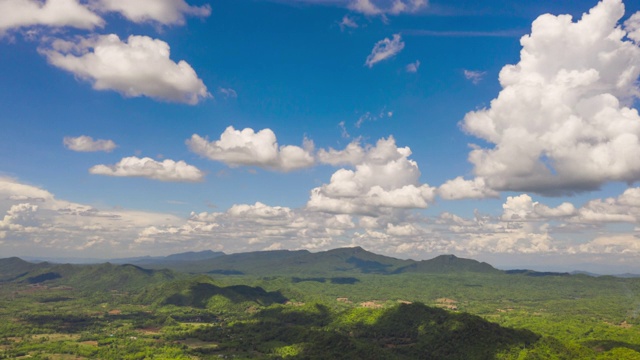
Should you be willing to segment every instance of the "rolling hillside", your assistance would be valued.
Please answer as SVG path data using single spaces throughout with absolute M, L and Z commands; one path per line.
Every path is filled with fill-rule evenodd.
M 284 275 L 293 273 L 307 275 L 323 275 L 345 273 L 393 275 L 407 272 L 418 273 L 477 272 L 482 273 L 501 272 L 488 264 L 469 259 L 464 259 L 449 255 L 442 255 L 430 260 L 419 261 L 398 259 L 369 252 L 360 247 L 341 248 L 314 253 L 305 250 L 291 251 L 286 250 L 253 252 L 223 255 L 208 259 L 187 262 L 183 261 L 166 261 L 145 265 L 140 265 L 154 269 L 167 268 L 177 271 L 193 273 L 203 273 L 236 275 Z

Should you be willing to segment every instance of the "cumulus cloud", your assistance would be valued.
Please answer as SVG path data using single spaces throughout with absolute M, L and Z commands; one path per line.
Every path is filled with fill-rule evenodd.
M 357 149 L 358 145 L 353 143 L 343 152 L 330 151 L 318 156 L 325 162 L 344 163 L 359 161 L 360 153 L 364 154 L 359 163 L 355 165 L 355 170 L 340 169 L 333 174 L 329 183 L 313 189 L 307 205 L 307 209 L 332 213 L 353 214 L 362 214 L 378 216 L 393 209 L 426 208 L 433 199 L 435 194 L 435 189 L 425 184 L 420 184 L 419 179 L 421 174 L 415 161 L 407 159 L 411 155 L 411 151 L 408 147 L 398 148 L 393 137 L 378 140 L 376 146 L 365 149 Z
M 416 60 L 416 61 L 407 65 L 406 66 L 405 68 L 406 72 L 411 73 L 417 73 L 421 63 L 419 60 Z
M 640 222 L 640 188 L 629 188 L 616 198 L 597 199 L 591 200 L 581 207 L 577 215 L 573 220 L 574 222 L 591 223 L 623 222 L 636 223 Z
M 87 4 L 78 0 L 0 0 L 0 35 L 8 30 L 34 26 L 63 27 L 71 27 L 88 30 L 104 26 L 105 22 L 97 13 L 119 12 L 130 21 L 138 23 L 152 21 L 166 25 L 182 25 L 185 21 L 185 15 L 205 17 L 211 14 L 210 6 L 190 6 L 183 0 L 139 0 L 135 1 L 121 0 L 90 0 Z
M 267 128 L 257 132 L 249 128 L 238 130 L 229 125 L 221 135 L 219 140 L 212 141 L 195 134 L 185 142 L 192 152 L 212 160 L 220 161 L 232 167 L 243 166 L 256 166 L 277 171 L 289 171 L 309 167 L 315 163 L 313 142 L 305 139 L 303 147 L 288 145 L 278 146 L 276 136 L 272 130 Z
M 427 6 L 427 0 L 378 0 L 380 1 L 372 0 L 354 0 L 348 5 L 350 10 L 361 13 L 368 16 L 385 15 L 396 15 L 404 13 L 413 13 L 418 11 Z
M 624 13 L 624 6 L 620 0 L 603 0 L 575 23 L 569 15 L 542 15 L 533 22 L 531 33 L 521 39 L 522 48 L 520 63 L 503 67 L 499 77 L 502 89 L 489 108 L 468 113 L 461 124 L 464 131 L 494 145 L 488 149 L 477 145 L 469 154 L 469 160 L 474 166 L 475 175 L 483 178 L 487 185 L 494 190 L 528 191 L 549 195 L 569 194 L 581 191 L 593 190 L 610 181 L 634 182 L 640 179 L 640 129 L 640 117 L 636 109 L 630 107 L 639 92 L 637 80 L 640 73 L 640 48 L 624 37 L 628 34 L 617 23 Z M 633 24 L 626 29 L 635 29 Z
M 463 72 L 466 79 L 477 85 L 481 82 L 486 74 L 486 72 L 469 70 L 465 69 Z
M 601 199 L 591 199 L 579 208 L 566 201 L 555 207 L 550 207 L 532 199 L 527 193 L 516 196 L 509 196 L 503 206 L 503 213 L 500 218 L 501 221 L 512 222 L 519 222 L 536 221 L 540 222 L 553 220 L 562 221 L 568 224 L 574 224 L 597 225 L 607 223 L 623 222 L 636 224 L 640 222 L 640 188 L 628 188 L 620 196 Z
M 458 177 L 454 179 L 446 182 L 438 188 L 438 195 L 442 198 L 448 200 L 471 199 L 479 199 L 493 197 L 499 197 L 499 193 L 487 187 L 483 178 L 476 178 L 472 180 L 466 180 L 462 177 Z
M 572 253 L 584 253 L 607 254 L 636 254 L 640 253 L 640 239 L 637 235 L 629 234 L 624 234 L 620 235 L 616 235 L 600 236 L 591 241 L 587 242 L 587 243 L 575 246 L 570 249 Z
M 521 255 L 526 254 L 606 254 L 625 256 L 632 259 L 640 253 L 636 233 L 622 234 L 606 230 L 606 222 L 631 221 L 637 224 L 640 212 L 640 188 L 631 188 L 616 198 L 596 199 L 577 209 L 567 202 L 553 207 L 541 204 L 526 194 L 510 197 L 504 202 L 502 215 L 492 216 L 477 212 L 469 219 L 450 213 L 431 218 L 405 211 L 363 215 L 356 213 L 331 213 L 269 205 L 260 202 L 234 205 L 225 211 L 192 213 L 186 219 L 171 215 L 114 208 L 106 210 L 58 199 L 46 190 L 11 179 L 0 178 L 0 238 L 3 242 L 3 251 L 16 253 L 16 249 L 40 249 L 49 255 L 57 249 L 58 256 L 73 250 L 98 255 L 111 254 L 114 249 L 128 252 L 122 255 L 147 254 L 151 251 L 176 252 L 187 249 L 214 249 L 227 252 L 251 251 L 277 248 L 323 250 L 336 247 L 360 245 L 375 252 L 406 257 L 447 253 L 473 257 L 501 254 Z M 591 226 L 573 228 L 571 240 L 553 238 L 562 224 L 583 224 Z M 606 214 L 630 215 L 634 219 L 611 216 L 584 217 L 584 208 Z M 592 231 L 598 223 L 602 223 L 597 232 Z M 379 152 L 375 158 L 384 161 Z
M 116 144 L 111 140 L 105 140 L 101 139 L 95 140 L 89 136 L 82 135 L 78 137 L 66 137 L 62 140 L 65 147 L 71 150 L 81 152 L 95 152 L 99 151 L 110 152 L 116 148 Z
M 0 230 L 7 230 L 20 231 L 29 230 L 35 226 L 37 226 L 37 222 L 35 214 L 39 206 L 28 203 L 22 203 L 20 204 L 14 205 L 9 209 L 4 217 L 0 222 Z
M 90 30 L 104 25 L 104 20 L 99 16 L 88 9 L 77 0 L 47 0 L 43 1 L 33 0 L 0 0 L 0 35 L 11 29 L 15 29 L 32 26 L 67 27 L 71 27 Z
M 210 242 L 213 238 L 224 249 L 233 249 L 232 251 L 264 250 L 282 247 L 293 249 L 304 248 L 308 249 L 327 248 L 354 226 L 349 215 L 312 214 L 300 209 L 296 210 L 287 207 L 271 206 L 256 201 L 254 205 L 244 204 L 238 204 L 234 205 L 224 212 L 210 213 L 192 213 L 187 222 L 180 226 L 149 227 L 140 232 L 136 242 L 141 243 L 159 244 L 183 240 Z
M 183 0 L 137 0 L 133 1 L 127 0 L 91 0 L 91 7 L 101 12 L 118 12 L 131 21 L 138 23 L 152 21 L 167 25 L 182 25 L 185 21 L 185 15 L 205 17 L 210 15 L 211 9 L 209 5 L 199 6 L 191 6 Z
M 58 199 L 48 191 L 36 186 L 25 184 L 11 178 L 0 178 L 0 238 L 4 238 L 4 250 L 9 251 L 10 248 L 22 249 L 22 253 L 32 253 L 37 249 L 43 250 L 39 255 L 51 255 L 56 251 L 58 256 L 66 254 L 71 250 L 80 250 L 92 247 L 97 249 L 96 257 L 113 251 L 114 247 L 120 245 L 120 242 L 132 241 L 140 230 L 150 226 L 177 224 L 180 220 L 174 215 L 119 209 L 105 211 L 86 205 Z M 119 248 L 129 248 L 126 244 Z
M 636 44 L 640 44 L 640 12 L 637 12 L 630 17 L 624 24 L 624 29 L 627 33 L 628 38 L 633 40 Z
M 204 180 L 204 173 L 197 168 L 182 161 L 174 161 L 169 159 L 159 162 L 147 157 L 143 158 L 134 157 L 125 157 L 114 165 L 96 165 L 89 169 L 90 174 L 122 177 L 142 177 L 156 180 L 172 182 L 197 182 Z
M 366 58 L 365 65 L 371 68 L 376 64 L 381 61 L 383 61 L 393 57 L 397 54 L 404 48 L 405 44 L 402 40 L 400 34 L 394 34 L 391 39 L 387 38 L 379 41 L 375 44 L 371 54 Z
M 170 48 L 166 42 L 146 36 L 131 36 L 123 42 L 116 34 L 79 38 L 74 42 L 57 39 L 49 47 L 40 49 L 52 65 L 72 73 L 79 78 L 90 82 L 95 90 L 114 90 L 127 97 L 145 96 L 160 100 L 196 104 L 204 98 L 210 97 L 206 87 L 194 70 L 186 61 L 182 60 L 177 63 L 170 59 Z
M 244 204 L 234 205 L 227 211 L 228 215 L 238 218 L 249 219 L 261 224 L 278 225 L 285 225 L 290 223 L 293 217 L 293 213 L 290 208 L 277 206 L 273 207 L 267 205 L 259 202 L 257 202 L 253 205 L 248 205 Z
M 356 140 L 347 145 L 347 147 L 343 150 L 336 150 L 330 147 L 328 150 L 320 149 L 316 155 L 321 163 L 329 164 L 333 166 L 350 165 L 354 166 L 361 163 L 365 156 L 366 150 L 360 145 L 359 141 Z
M 524 254 L 556 252 L 560 250 L 552 237 L 549 233 L 547 225 L 534 222 L 527 222 L 523 219 L 519 222 L 506 222 L 501 219 L 479 214 L 477 211 L 473 219 L 466 219 L 450 213 L 443 213 L 436 222 L 436 229 L 432 237 L 439 237 L 442 244 L 446 244 L 449 251 L 471 255 L 494 253 Z
M 573 204 L 569 203 L 563 203 L 557 207 L 553 208 L 547 206 L 533 201 L 531 197 L 527 194 L 523 194 L 518 196 L 509 196 L 503 207 L 503 213 L 501 217 L 502 221 L 519 221 L 538 220 L 543 219 L 547 220 L 555 218 L 567 218 L 576 215 L 577 211 Z
M 350 17 L 349 15 L 345 15 L 339 24 L 341 31 L 343 31 L 348 28 L 357 28 L 359 27 L 357 23 L 354 18 Z

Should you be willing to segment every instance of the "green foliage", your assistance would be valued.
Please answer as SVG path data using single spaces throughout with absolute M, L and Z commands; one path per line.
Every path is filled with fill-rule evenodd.
M 243 265 L 242 272 L 250 273 L 260 270 L 260 275 L 192 275 L 145 269 L 130 265 L 61 265 L 25 263 L 18 259 L 0 260 L 0 279 L 5 279 L 0 288 L 0 358 L 66 359 L 77 358 L 121 359 L 215 359 L 226 356 L 235 358 L 348 359 L 640 359 L 640 279 L 579 276 L 532 276 L 527 272 L 509 275 L 477 262 L 448 256 L 436 258 L 430 264 L 415 265 L 413 273 L 403 260 L 392 260 L 355 248 L 325 252 L 319 256 L 304 251 L 272 253 L 282 264 L 271 273 L 266 270 L 273 259 L 265 260 L 262 253 L 244 254 L 235 259 L 255 259 L 254 266 Z M 7 263 L 15 265 L 16 271 L 10 272 Z M 458 308 L 452 311 L 438 307 Z

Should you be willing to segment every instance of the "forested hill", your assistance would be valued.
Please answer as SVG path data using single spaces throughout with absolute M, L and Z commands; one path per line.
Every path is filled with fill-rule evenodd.
M 0 282 L 10 282 L 35 286 L 42 284 L 76 288 L 83 290 L 124 290 L 137 289 L 147 285 L 162 283 L 179 278 L 184 275 L 177 274 L 170 270 L 151 270 L 128 264 L 122 265 L 116 265 L 108 263 L 93 265 L 52 264 L 48 263 L 32 264 L 17 258 L 0 259 Z
M 164 256 L 150 256 L 130 258 L 122 258 L 109 260 L 110 263 L 119 264 L 130 264 L 141 265 L 139 266 L 169 262 L 167 263 L 185 262 L 189 262 L 210 259 L 226 255 L 222 252 L 216 252 L 209 250 L 194 252 L 192 251 Z
M 168 269 L 179 272 L 228 275 L 287 275 L 294 274 L 306 276 L 313 275 L 328 275 L 339 276 L 343 275 L 372 274 L 391 275 L 405 273 L 450 273 L 461 272 L 484 273 L 504 273 L 489 264 L 471 259 L 460 258 L 453 255 L 441 255 L 432 259 L 419 261 L 411 260 L 404 260 L 376 254 L 359 247 L 349 247 L 313 253 L 306 250 L 284 250 L 251 252 L 231 254 L 209 251 L 189 252 L 160 257 L 144 257 L 110 260 L 109 263 L 134 265 L 141 268 L 157 270 Z M 61 269 L 69 269 L 70 265 L 59 265 L 48 263 L 33 264 L 14 257 L 0 260 L 0 281 L 7 281 L 57 266 Z M 81 269 L 81 265 L 73 265 L 73 269 Z M 84 265 L 87 269 L 98 265 Z M 57 270 L 46 270 L 50 272 L 60 272 Z
M 459 258 L 453 255 L 442 255 L 432 259 L 420 261 L 398 259 L 369 252 L 360 247 L 350 247 L 312 253 L 306 250 L 293 250 L 263 251 L 231 254 L 209 251 L 183 253 L 161 257 L 144 257 L 110 260 L 110 263 L 135 265 L 142 268 L 155 270 L 168 269 L 180 272 L 231 275 L 279 275 L 288 274 L 311 275 L 321 275 L 341 273 L 390 275 L 404 273 L 446 273 L 455 272 L 500 273 L 501 271 L 486 263 L 470 259 Z M 45 263 L 34 264 L 15 258 L 0 259 L 0 279 L 5 281 L 25 275 L 36 270 L 60 265 Z
M 367 251 L 360 247 L 340 248 L 316 253 L 312 253 L 306 250 L 298 250 L 292 251 L 286 250 L 251 252 L 217 256 L 202 260 L 186 261 L 175 261 L 168 259 L 151 263 L 135 263 L 141 266 L 154 269 L 168 268 L 177 271 L 193 273 L 262 275 L 267 274 L 279 275 L 295 273 L 304 275 L 346 273 L 377 274 L 391 275 L 409 272 L 416 273 L 476 272 L 483 273 L 499 273 L 500 271 L 488 264 L 469 259 L 459 258 L 453 255 L 442 255 L 433 259 L 420 261 L 406 260 L 380 255 Z
M 17 257 L 12 257 L 10 258 L 0 259 L 0 282 L 5 281 L 10 281 L 14 279 L 18 278 L 32 271 L 50 266 L 50 264 L 46 263 L 42 263 L 36 264 L 25 261 Z

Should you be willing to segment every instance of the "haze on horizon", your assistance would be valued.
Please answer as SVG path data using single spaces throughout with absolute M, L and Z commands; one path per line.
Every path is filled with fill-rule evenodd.
M 113 258 L 207 250 L 230 252 L 304 248 L 313 252 L 356 245 L 378 254 L 420 260 L 448 254 L 485 261 L 497 267 L 529 267 L 539 270 L 584 270 L 603 273 L 640 272 L 640 117 L 638 107 L 640 68 L 640 3 L 619 0 L 518 2 L 499 0 L 485 2 L 405 0 L 197 0 L 91 0 L 0 0 L 0 222 L 0 256 Z

